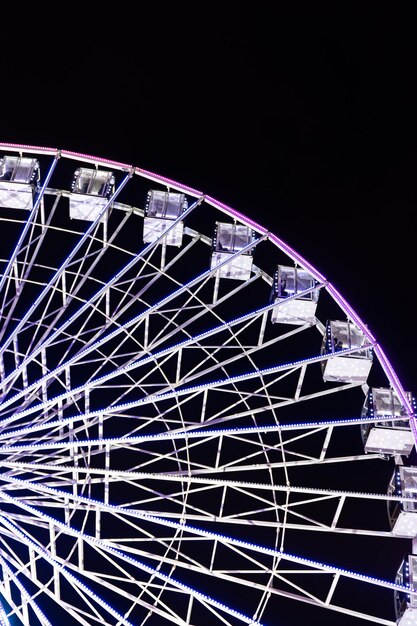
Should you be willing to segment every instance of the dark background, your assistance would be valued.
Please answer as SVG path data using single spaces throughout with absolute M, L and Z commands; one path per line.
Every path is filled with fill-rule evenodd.
M 2 28 L 1 113 L 0 140 L 73 150 L 139 166 L 194 187 L 248 215 L 292 245 L 337 287 L 380 341 L 408 390 L 414 388 L 413 357 L 417 344 L 414 322 L 415 241 L 417 101 L 415 84 L 417 40 L 412 8 L 404 4 L 384 8 L 381 3 L 339 5 L 337 10 L 319 4 L 290 3 L 291 8 L 260 3 L 248 6 L 244 2 L 177 3 L 146 4 L 135 11 L 125 6 L 104 8 L 100 5 L 61 7 L 58 15 L 5 9 Z
M 380 342 L 406 390 L 416 391 L 414 356 L 417 347 L 414 288 L 416 271 L 415 252 L 417 137 L 417 95 L 416 91 L 417 35 L 411 4 L 337 4 L 337 11 L 324 5 L 272 3 L 154 3 L 150 6 L 118 4 L 60 7 L 57 14 L 9 8 L 10 15 L 3 14 L 0 120 L 0 141 L 73 150 L 138 166 L 194 187 L 244 213 L 294 247 L 336 286 Z

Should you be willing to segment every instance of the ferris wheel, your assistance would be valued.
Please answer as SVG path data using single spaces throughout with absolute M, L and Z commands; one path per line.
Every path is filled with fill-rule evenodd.
M 0 437 L 1 479 L 0 504 L 0 626 L 117 626 L 279 626 L 298 626 L 308 619 L 324 624 L 405 626 L 417 623 L 417 558 L 414 539 L 417 533 L 414 395 L 402 385 L 376 338 L 334 286 L 298 252 L 253 220 L 200 191 L 138 167 L 65 150 L 0 143 Z

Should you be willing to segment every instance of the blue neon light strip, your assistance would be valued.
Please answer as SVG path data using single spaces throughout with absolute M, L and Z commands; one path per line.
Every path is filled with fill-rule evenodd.
M 250 372 L 243 374 L 200 384 L 195 386 L 147 396 L 134 401 L 100 409 L 90 413 L 86 413 L 85 417 L 90 417 L 122 411 L 148 404 L 160 401 L 200 392 L 253 379 L 287 370 L 292 368 L 296 369 L 302 366 L 318 363 L 329 358 L 329 355 L 319 355 L 299 360 L 291 363 L 283 364 Z M 67 397 L 68 393 L 65 392 L 44 403 L 40 403 L 24 411 L 15 414 L 11 417 L 5 419 L 4 423 L 24 417 L 54 404 Z M 338 355 L 349 354 L 365 349 L 371 346 L 361 346 L 361 348 L 352 348 L 338 351 Z
M 0 447 L 0 454 L 21 450 L 33 450 L 86 447 L 109 444 L 133 444 L 158 440 L 171 440 L 220 437 L 225 436 L 231 436 L 299 430 L 321 429 L 365 424 L 379 422 L 381 418 L 367 418 L 346 418 L 339 420 L 328 420 L 308 422 L 300 422 L 288 424 L 279 424 L 202 430 L 200 423 L 197 430 L 193 430 L 194 426 L 188 430 L 165 432 L 146 435 L 91 439 L 85 440 L 37 443 L 6 446 Z M 16 436 L 35 433 L 41 430 L 64 426 L 103 415 L 104 411 L 100 411 L 74 416 L 60 420 L 38 424 L 0 434 L 0 440 L 8 439 Z M 404 416 L 389 421 L 404 421 Z
M 97 500 L 71 494 L 62 490 L 50 488 L 45 485 L 36 484 L 15 478 L 9 478 L 10 481 L 25 485 L 33 491 L 35 487 L 40 493 L 44 492 L 65 498 L 71 498 L 72 501 L 89 505 L 98 506 L 104 511 L 114 512 L 120 515 L 122 512 L 130 516 L 157 524 L 188 532 L 192 535 L 240 547 L 277 558 L 286 560 L 330 573 L 336 574 L 367 583 L 398 591 L 417 591 L 405 585 L 377 578 L 293 554 L 234 538 L 230 536 L 204 530 L 181 522 L 177 522 L 136 510 L 121 508 L 115 505 L 106 504 Z M 80 536 L 89 541 L 99 544 L 103 549 L 108 550 L 109 546 L 92 537 L 86 536 L 52 517 L 41 513 L 29 505 L 16 500 L 4 492 L 0 492 L 0 497 L 46 520 L 51 521 L 66 532 L 75 536 Z M 121 552 L 114 550 L 120 557 L 130 560 L 128 556 Z M 131 562 L 136 563 L 133 558 Z
M 182 484 L 187 481 L 199 489 L 199 485 L 206 485 L 216 487 L 237 487 L 241 489 L 283 492 L 302 493 L 332 497 L 341 497 L 399 502 L 410 502 L 415 503 L 415 497 L 411 496 L 395 495 L 384 493 L 355 492 L 336 489 L 326 489 L 314 487 L 307 487 L 284 484 L 273 484 L 253 482 L 239 480 L 217 479 L 190 474 L 178 473 L 173 474 L 144 472 L 128 470 L 118 470 L 117 477 L 122 478 L 171 482 L 178 482 Z M 59 469 L 64 473 L 75 473 L 81 475 L 110 476 L 115 472 L 111 469 L 107 469 L 77 467 L 60 464 Z M 43 470 L 49 471 L 56 470 L 57 465 L 34 462 L 14 461 L 2 461 L 2 466 L 16 469 Z M 373 456 L 367 455 L 363 458 L 371 460 Z M 13 479 L 4 479 L 8 482 L 13 482 Z
M 41 610 L 33 598 L 27 591 L 19 579 L 10 568 L 2 555 L 0 555 L 0 563 L 3 570 L 8 576 L 13 583 L 19 591 L 21 595 L 34 612 L 43 626 L 54 626 L 48 619 Z M 7 625 L 5 626 L 10 626 L 5 614 L 4 615 L 5 622 L 0 622 L 0 626 Z M 0 610 L 1 608 L 1 601 L 0 603 Z M 0 612 L 1 615 L 1 609 Z
M 130 179 L 130 175 L 125 177 L 121 184 L 102 209 L 94 222 L 90 225 L 66 259 L 50 280 L 36 299 L 28 309 L 11 334 L 0 348 L 0 355 L 4 353 L 14 338 L 17 336 L 38 306 L 49 293 L 54 284 L 60 277 L 89 236 L 101 218 L 101 216 L 114 199 L 120 192 Z M 4 378 L 3 383 L 6 384 L 10 378 L 16 378 L 16 376 L 29 359 L 25 358 L 20 364 L 8 377 Z M 41 344 L 30 356 L 32 360 L 40 352 L 44 344 Z
M 3 287 L 5 282 L 9 276 L 11 270 L 16 259 L 24 239 L 31 225 L 33 217 L 37 211 L 42 197 L 49 182 L 53 172 L 58 162 L 59 156 L 57 154 L 48 172 L 47 176 L 39 194 L 30 213 L 20 236 L 17 244 L 9 260 L 8 264 L 0 281 L 0 292 Z
M 72 574 L 58 561 L 53 558 L 47 550 L 41 547 L 38 543 L 34 541 L 25 533 L 24 533 L 4 516 L 0 514 L 0 520 L 2 524 L 12 532 L 15 538 L 19 537 L 24 545 L 29 545 L 35 552 L 41 556 L 56 569 L 59 569 L 60 573 L 74 586 L 85 592 L 90 599 L 94 599 L 97 604 L 107 611 L 111 615 L 118 620 L 120 624 L 127 626 L 134 626 L 134 625 L 105 602 L 83 583 Z M 61 526 L 68 534 L 68 526 L 62 525 Z M 36 512 L 38 518 L 40 514 L 34 508 L 32 512 Z M 41 516 L 47 518 L 49 516 Z M 23 504 L 19 503 L 20 507 Z
M 145 357 L 139 359 L 121 367 L 103 376 L 91 380 L 84 384 L 72 389 L 65 394 L 59 395 L 60 399 L 74 395 L 88 387 L 90 389 L 116 376 L 123 374 L 176 351 L 207 338 L 225 329 L 250 320 L 280 305 L 272 303 L 226 322 L 204 332 Z M 139 322 L 142 314 L 124 324 L 116 330 L 90 345 L 87 349 L 82 350 L 64 363 L 52 370 L 24 389 L 0 404 L 1 408 L 5 408 L 52 378 L 54 378 L 65 369 L 78 361 L 92 351 L 98 349 L 104 344 L 122 331 L 127 329 L 133 324 Z M 312 288 L 288 298 L 288 300 L 312 291 Z
M 2 492 L 1 498 L 11 502 L 35 516 L 53 524 L 67 535 L 79 538 L 92 545 L 97 546 L 102 550 L 132 564 L 142 570 L 190 594 L 202 602 L 213 606 L 239 619 L 250 626 L 262 626 L 260 622 L 256 621 L 240 612 L 198 591 L 155 569 L 148 566 L 118 549 L 112 547 L 106 542 L 85 534 L 57 520 L 51 516 L 41 513 L 33 507 L 18 501 Z M 91 594 L 97 602 L 111 614 L 121 620 L 121 624 L 128 626 L 134 626 L 121 616 L 98 596 L 65 569 L 59 562 L 52 558 L 46 550 L 40 547 L 25 534 L 0 514 L 0 519 L 6 527 L 10 529 L 22 539 L 25 544 L 29 543 L 49 562 L 60 569 L 61 573 L 76 585 Z M 187 525 L 179 524 L 173 525 L 186 529 Z M 97 503 L 97 501 L 83 498 L 81 500 Z M 150 515 L 150 521 L 154 521 Z M 114 510 L 117 507 L 110 507 Z
M 13 372 L 2 380 L 3 387 L 11 379 L 15 379 L 17 375 L 26 364 L 32 360 L 40 353 L 42 349 L 47 347 L 46 343 L 51 343 L 58 336 L 92 304 L 107 291 L 109 287 L 115 283 L 151 249 L 156 246 L 159 240 L 166 236 L 166 233 L 172 228 L 197 206 L 203 200 L 201 199 L 192 205 L 181 215 L 155 241 L 150 243 L 107 283 L 100 289 L 96 292 L 94 296 L 87 301 L 62 325 L 55 330 L 47 339 L 31 352 L 30 357 L 26 357 Z M 0 354 L 4 351 L 14 337 L 21 329 L 23 325 L 29 318 L 32 312 L 48 293 L 48 289 L 52 286 L 55 280 L 60 277 L 69 262 L 85 240 L 94 226 L 95 221 L 84 234 L 83 236 L 51 280 L 45 287 L 42 292 L 26 313 L 4 345 L 0 349 Z M 189 288 L 191 283 L 198 282 L 207 272 L 195 279 L 175 292 L 169 297 L 165 298 L 162 303 Z M 114 201 L 115 197 L 131 177 L 127 176 L 110 199 L 108 204 Z M 123 326 L 122 329 L 117 329 L 113 335 L 123 330 Z M 157 303 L 153 308 L 158 307 Z M 151 310 L 149 309 L 146 314 Z

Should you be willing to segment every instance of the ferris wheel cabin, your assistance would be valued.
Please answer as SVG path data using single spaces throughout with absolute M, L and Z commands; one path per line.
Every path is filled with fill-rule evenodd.
M 0 159 L 0 207 L 5 207 L 28 210 L 33 209 L 33 202 L 34 194 L 39 178 L 39 164 L 37 160 L 33 158 L 14 156 L 5 156 Z
M 322 363 L 323 378 L 325 382 L 329 381 L 338 382 L 349 382 L 361 384 L 366 382 L 372 365 L 372 361 L 373 357 L 371 348 L 363 331 L 350 321 L 327 321 L 322 343 L 321 354 L 328 357 Z
M 181 220 L 171 228 L 174 222 L 188 207 L 188 202 L 184 194 L 175 192 L 156 190 L 149 190 L 147 197 L 143 228 L 143 242 L 150 243 L 158 239 L 166 230 L 170 228 L 164 240 L 165 245 L 177 246 L 181 246 L 183 237 L 183 230 L 184 226 Z
M 278 265 L 277 269 L 274 275 L 273 286 L 273 297 L 274 301 L 278 305 L 272 310 L 271 321 L 274 323 L 280 323 L 298 325 L 303 325 L 307 323 L 312 325 L 316 322 L 316 318 L 315 314 L 319 295 L 319 291 L 316 287 L 317 281 L 306 271 L 297 267 Z
M 218 276 L 221 278 L 231 278 L 241 280 L 247 280 L 250 278 L 253 264 L 252 249 L 244 249 L 255 241 L 255 233 L 250 227 L 241 224 L 216 222 L 212 243 L 211 269 L 213 269 L 218 265 L 224 263 L 218 270 Z
M 365 451 L 369 453 L 377 453 L 383 456 L 402 455 L 409 456 L 414 446 L 414 438 L 409 421 L 405 416 L 405 408 L 393 389 L 387 388 L 371 388 L 368 392 L 362 410 L 362 416 L 378 420 L 370 424 L 362 424 L 361 431 Z M 416 402 L 411 393 L 406 392 L 411 405 L 415 408 Z
M 72 183 L 70 199 L 70 219 L 79 219 L 93 222 L 97 219 L 108 203 L 108 200 L 114 190 L 115 178 L 112 172 L 102 170 L 85 168 L 79 168 L 75 171 Z M 102 222 L 106 221 L 110 211 L 105 211 L 100 220 Z
M 388 501 L 388 508 L 389 520 L 394 536 L 413 538 L 417 536 L 417 468 L 403 465 L 397 465 L 391 479 L 388 490 L 388 495 L 402 497 L 405 501 L 395 500 Z
M 396 465 L 388 487 L 387 513 L 392 534 L 400 538 L 408 538 L 412 540 L 412 553 L 405 556 L 401 563 L 396 576 L 396 583 L 405 587 L 410 586 L 410 592 L 398 590 L 394 591 L 397 626 L 411 626 L 417 623 L 417 593 L 412 590 L 417 590 L 417 468 L 414 464 L 416 455 L 414 438 L 405 409 L 398 397 L 392 389 L 375 388 L 369 390 L 363 409 L 363 415 L 382 419 L 373 424 L 371 428 L 363 424 L 362 433 L 366 452 L 376 452 L 387 459 L 395 455 Z M 416 407 L 415 398 L 410 392 L 406 393 L 414 414 Z

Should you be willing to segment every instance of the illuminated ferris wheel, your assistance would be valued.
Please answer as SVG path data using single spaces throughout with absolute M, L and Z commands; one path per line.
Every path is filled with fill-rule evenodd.
M 204 193 L 138 167 L 64 150 L 0 143 L 0 373 L 1 391 L 0 414 L 0 624 L 35 626 L 170 626 L 300 625 L 308 614 L 320 624 L 330 614 L 335 624 L 417 624 L 417 558 L 414 538 L 417 533 L 414 395 L 403 388 L 377 340 L 334 286 L 293 248 L 254 221 Z

